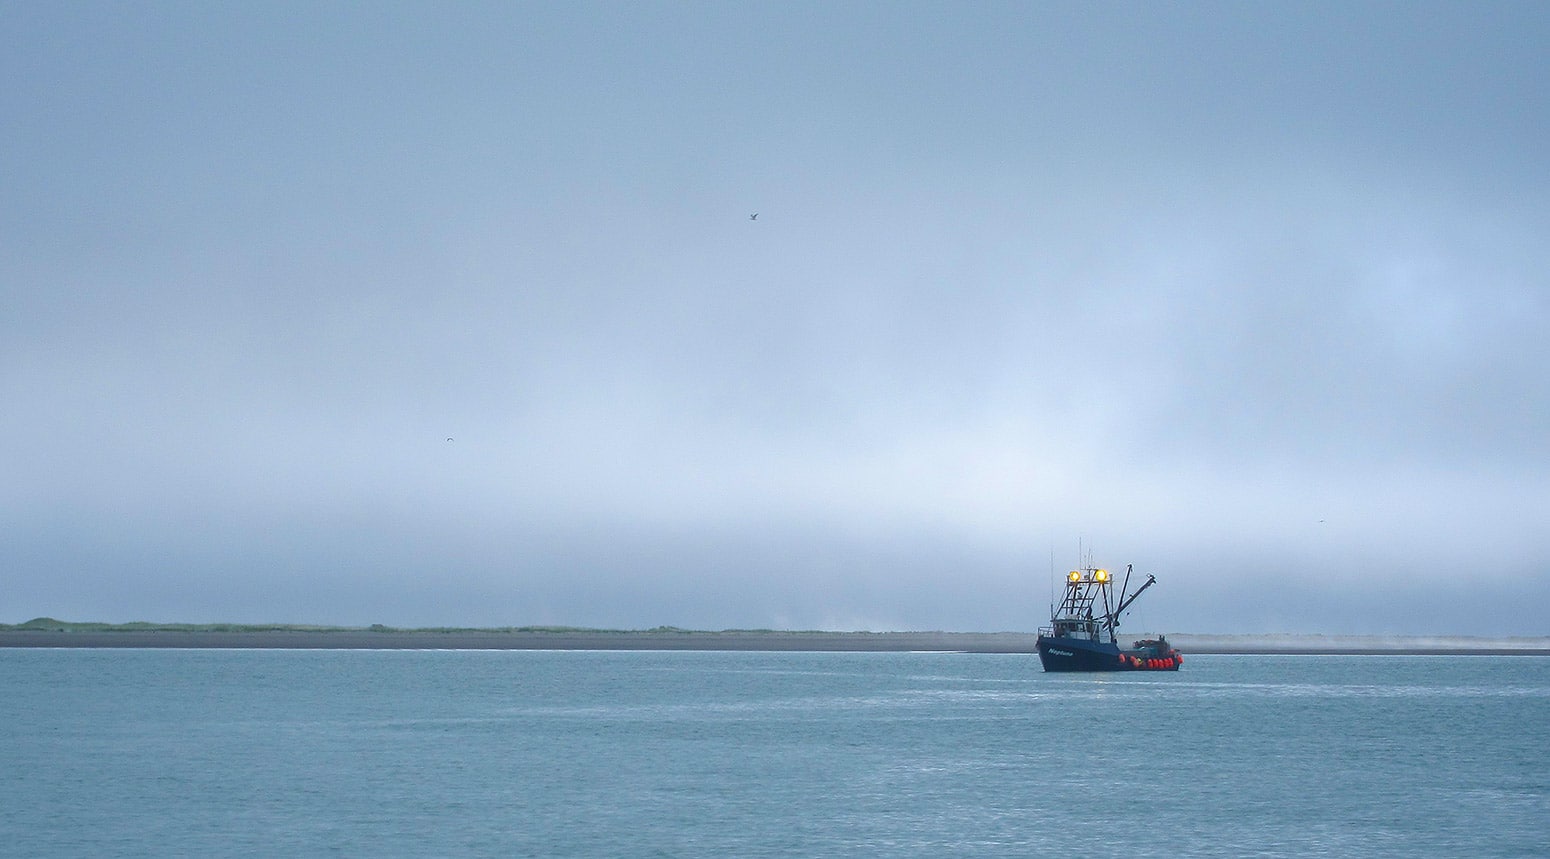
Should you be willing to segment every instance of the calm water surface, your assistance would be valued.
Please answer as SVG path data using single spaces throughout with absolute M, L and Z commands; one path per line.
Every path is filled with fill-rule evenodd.
M 1400 856 L 1541 857 L 1550 841 L 1550 662 L 1538 657 L 1191 657 L 1179 674 L 1046 675 L 1031 655 L 157 650 L 17 650 L 0 650 L 0 853 L 19 857 L 140 856 L 582 857 L 873 856 Z

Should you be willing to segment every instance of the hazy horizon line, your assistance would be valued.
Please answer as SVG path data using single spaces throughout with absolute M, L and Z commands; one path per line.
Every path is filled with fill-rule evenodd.
M 55 632 L 235 632 L 248 633 L 273 632 L 374 632 L 404 634 L 422 633 L 553 634 L 717 635 L 722 634 L 824 635 L 1014 635 L 1037 636 L 1035 630 L 859 629 L 798 629 L 763 627 L 753 628 L 731 627 L 716 629 L 689 628 L 667 625 L 639 628 L 590 627 L 559 624 L 518 624 L 499 626 L 462 626 L 458 625 L 396 626 L 381 624 L 318 624 L 279 622 L 253 623 L 221 622 L 132 621 L 128 622 L 68 621 L 42 615 L 20 623 L 0 623 L 0 631 Z M 1413 642 L 1431 640 L 1498 642 L 1550 642 L 1550 634 L 1491 636 L 1446 633 L 1338 633 L 1289 631 L 1236 633 L 1166 631 L 1160 634 L 1198 639 L 1257 640 L 1267 639 Z M 1150 634 L 1156 631 L 1129 632 L 1127 636 Z

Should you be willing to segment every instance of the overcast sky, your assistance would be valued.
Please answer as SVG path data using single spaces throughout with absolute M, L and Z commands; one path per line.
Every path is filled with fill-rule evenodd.
M 731 628 L 1032 630 L 1047 619 L 1053 577 L 1090 549 L 1096 564 L 1156 574 L 1130 625 L 1179 632 L 1550 634 L 1550 7 L 1542 3 L 266 3 L 4 3 L 0 17 L 0 623 L 30 619 Z

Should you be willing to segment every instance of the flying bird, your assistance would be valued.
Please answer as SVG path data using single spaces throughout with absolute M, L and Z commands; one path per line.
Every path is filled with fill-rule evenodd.
M 758 216 L 758 213 L 753 213 L 749 215 L 749 219 L 752 221 L 752 220 L 756 220 Z

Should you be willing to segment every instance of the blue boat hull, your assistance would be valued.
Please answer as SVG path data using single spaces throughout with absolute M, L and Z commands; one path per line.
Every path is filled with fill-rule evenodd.
M 1114 643 L 1067 637 L 1055 637 L 1040 635 L 1037 641 L 1037 648 L 1044 672 L 1086 672 L 1168 670 L 1176 671 L 1182 663 L 1182 655 L 1171 649 L 1165 653 L 1140 650 L 1123 651 Z
M 1037 649 L 1042 666 L 1046 672 L 1058 672 L 1077 671 L 1084 672 L 1125 670 L 1128 666 L 1123 665 L 1120 659 L 1120 650 L 1115 644 L 1074 638 L 1056 638 L 1040 636 L 1037 641 Z

